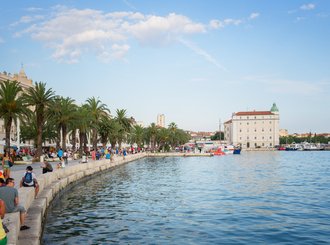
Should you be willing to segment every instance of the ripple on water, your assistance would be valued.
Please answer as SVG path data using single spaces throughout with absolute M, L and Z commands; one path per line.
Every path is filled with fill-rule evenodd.
M 329 175 L 330 169 L 330 152 L 284 152 L 244 153 L 239 156 L 231 156 L 207 158 L 167 158 L 144 159 L 119 167 L 78 185 L 63 195 L 48 212 L 42 243 L 47 244 L 214 244 L 317 244 L 328 243 L 330 239 L 330 213 L 329 209 L 330 183 Z

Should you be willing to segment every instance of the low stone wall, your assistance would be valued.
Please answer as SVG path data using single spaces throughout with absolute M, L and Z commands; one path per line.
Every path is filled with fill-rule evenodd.
M 28 212 L 25 222 L 25 224 L 31 227 L 28 230 L 20 231 L 19 213 L 18 212 L 5 215 L 4 222 L 10 231 L 7 235 L 8 244 L 12 245 L 17 244 L 25 245 L 29 244 L 33 245 L 36 244 L 40 244 L 40 238 L 42 231 L 42 224 L 46 210 L 57 193 L 65 188 L 70 184 L 80 179 L 91 175 L 98 172 L 106 170 L 115 166 L 139 159 L 147 156 L 146 152 L 141 154 L 129 155 L 124 158 L 120 157 L 115 158 L 113 162 L 111 162 L 107 159 L 78 164 L 71 166 L 49 173 L 37 176 L 37 179 L 40 186 L 39 195 L 35 200 L 34 195 L 34 188 L 18 188 L 20 206 L 22 204 Z
M 147 156 L 150 157 L 210 157 L 214 155 L 210 153 L 184 153 L 174 152 L 171 152 L 167 153 L 148 153 Z

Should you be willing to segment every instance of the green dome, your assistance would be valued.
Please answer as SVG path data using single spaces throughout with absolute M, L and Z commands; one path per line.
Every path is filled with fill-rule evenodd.
M 278 107 L 277 109 L 276 103 L 273 103 L 271 110 L 271 112 L 279 112 Z

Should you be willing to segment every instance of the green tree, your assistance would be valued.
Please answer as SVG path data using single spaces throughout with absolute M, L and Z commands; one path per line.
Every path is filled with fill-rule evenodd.
M 81 105 L 83 106 L 78 106 L 75 115 L 76 120 L 75 121 L 75 127 L 79 132 L 79 154 L 82 155 L 87 146 L 87 134 L 90 128 L 90 123 L 92 120 L 92 118 L 89 109 L 86 105 Z
M 131 134 L 130 140 L 131 144 L 132 144 L 136 143 L 138 146 L 142 148 L 144 144 L 144 138 L 145 132 L 144 128 L 138 125 L 136 125 L 132 127 L 130 136 Z
M 74 102 L 74 100 L 68 97 L 65 98 L 60 96 L 56 96 L 53 100 L 49 111 L 51 115 L 49 118 L 57 127 L 58 133 L 58 135 L 60 135 L 62 131 L 62 146 L 61 146 L 63 150 L 66 150 L 66 140 L 69 126 L 72 124 L 75 119 L 76 113 L 76 107 L 77 107 Z M 59 147 L 60 137 L 59 138 L 57 143 L 57 147 Z
M 122 140 L 122 132 L 125 130 L 122 127 L 116 120 L 112 119 L 110 121 L 110 126 L 109 141 L 111 145 L 112 148 L 114 148 L 116 147 L 116 143 L 120 140 Z
M 21 95 L 22 89 L 17 81 L 9 82 L 11 81 L 6 81 L 0 84 L 0 118 L 4 118 L 5 132 L 5 140 L 6 148 L 9 149 L 10 147 L 10 135 L 11 127 L 13 122 L 15 123 L 19 120 L 23 121 L 23 117 L 27 115 L 28 110 Z
M 163 149 L 161 150 L 165 151 L 165 146 L 169 144 L 170 142 L 170 133 L 171 133 L 169 129 L 164 128 L 160 128 L 157 132 L 156 139 L 159 149 Z
M 103 146 L 103 148 L 105 148 L 107 143 L 109 139 L 109 136 L 111 132 L 111 121 L 110 117 L 102 117 L 102 118 L 98 123 L 98 134 L 99 132 L 101 142 Z
M 123 141 L 127 139 L 127 135 L 130 131 L 131 127 L 131 119 L 128 118 L 125 109 L 120 109 L 122 110 L 117 109 L 116 111 L 116 115 L 115 120 L 121 126 L 121 130 L 119 130 L 118 141 L 119 148 L 121 148 L 121 145 Z
M 146 137 L 148 142 L 150 143 L 151 147 L 151 151 L 155 151 L 156 145 L 156 139 L 159 128 L 157 127 L 155 123 L 151 123 L 151 125 L 147 128 Z
M 43 127 L 47 118 L 46 119 L 47 114 L 46 113 L 50 105 L 52 100 L 54 97 L 54 93 L 52 89 L 46 89 L 46 83 L 39 82 L 36 82 L 34 87 L 32 87 L 28 88 L 24 96 L 27 105 L 35 107 L 33 111 L 36 115 L 37 137 L 37 148 L 36 157 L 40 157 L 42 153 L 42 133 Z
M 110 110 L 108 109 L 106 104 L 103 104 L 100 100 L 95 98 L 96 97 L 91 97 L 86 100 L 86 107 L 90 113 L 91 115 L 90 128 L 91 126 L 92 132 L 92 138 L 93 148 L 96 149 L 97 149 L 97 135 L 98 137 L 97 125 L 98 121 L 103 117 L 107 117 L 109 112 L 110 115 Z

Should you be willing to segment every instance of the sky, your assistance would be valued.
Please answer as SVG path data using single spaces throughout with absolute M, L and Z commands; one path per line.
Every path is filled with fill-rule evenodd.
M 26 75 L 35 82 L 43 82 L 58 95 L 73 98 L 79 106 L 93 95 L 107 105 L 113 116 L 117 109 L 126 109 L 128 115 L 147 125 L 156 121 L 157 114 L 165 114 L 166 125 L 175 122 L 181 129 L 197 131 L 217 131 L 220 123 L 229 120 L 235 111 L 270 110 L 272 104 L 276 102 L 280 115 L 280 127 L 292 133 L 314 132 L 319 133 L 330 132 L 330 0 L 307 1 L 217 0 L 105 0 L 89 1 L 85 0 L 47 1 L 2 0 L 0 12 L 0 72 L 18 73 L 23 65 Z

